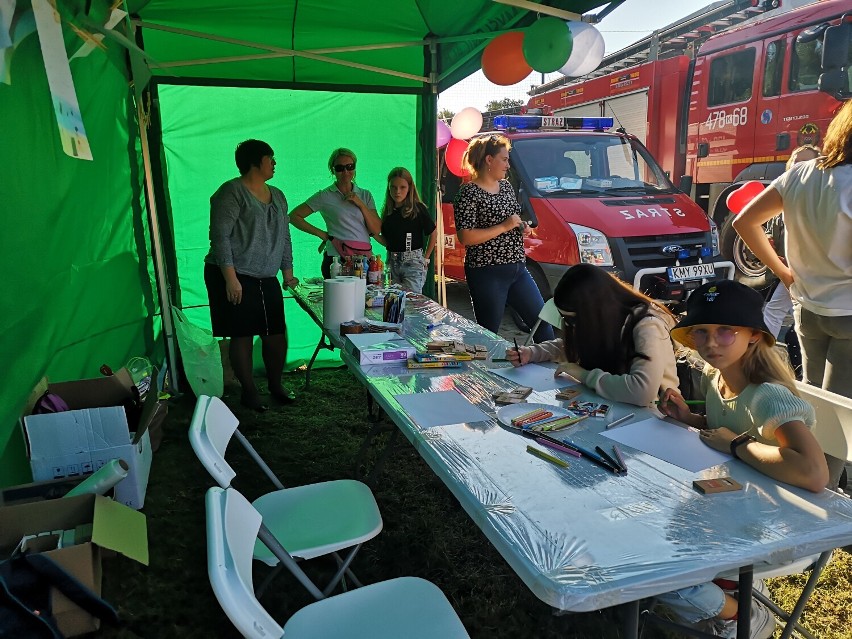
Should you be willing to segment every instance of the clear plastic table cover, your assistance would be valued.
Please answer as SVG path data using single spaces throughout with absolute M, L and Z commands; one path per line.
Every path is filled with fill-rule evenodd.
M 509 564 L 536 596 L 558 609 L 581 612 L 595 610 L 709 581 L 721 573 L 734 573 L 742 566 L 778 565 L 852 543 L 852 501 L 827 490 L 817 494 L 776 482 L 737 460 L 694 474 L 627 446 L 621 447 L 629 473 L 617 476 L 590 462 L 547 450 L 570 464 L 566 470 L 524 452 L 530 440 L 492 420 L 422 429 L 403 412 L 394 396 L 398 394 L 456 390 L 492 417 L 496 411 L 491 393 L 511 388 L 511 383 L 488 370 L 509 364 L 489 361 L 504 356 L 507 341 L 421 296 L 408 305 L 403 335 L 421 349 L 429 339 L 456 339 L 488 346 L 490 360 L 469 362 L 450 373 L 444 369 L 408 370 L 403 364 L 360 366 L 344 352 L 341 356 Z M 608 402 L 614 405 L 606 419 L 589 418 L 563 433 L 582 446 L 609 448 L 612 442 L 600 435 L 606 424 L 632 412 L 636 420 L 659 415 L 655 410 Z M 703 496 L 692 488 L 693 480 L 729 475 L 744 486 L 740 491 Z M 534 392 L 527 401 L 566 405 L 553 397 L 556 391 Z M 318 303 L 305 301 L 321 319 L 321 295 Z M 580 399 L 602 401 L 587 388 Z

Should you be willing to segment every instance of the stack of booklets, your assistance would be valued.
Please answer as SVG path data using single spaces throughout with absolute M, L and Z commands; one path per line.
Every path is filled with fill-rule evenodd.
M 458 358 L 451 354 L 432 352 L 417 352 L 407 360 L 407 366 L 409 369 L 428 368 L 457 368 L 461 366 L 461 362 Z

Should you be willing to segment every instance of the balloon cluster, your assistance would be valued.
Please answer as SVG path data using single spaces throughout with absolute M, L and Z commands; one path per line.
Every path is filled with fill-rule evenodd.
M 462 159 L 468 145 L 468 140 L 482 128 L 483 120 L 481 112 L 473 107 L 466 107 L 454 116 L 449 127 L 444 121 L 439 119 L 437 125 L 437 147 L 440 148 L 446 145 L 445 154 L 445 161 L 448 169 L 455 175 L 461 177 L 467 176 L 468 172 L 463 168 Z
M 534 70 L 543 73 L 558 71 L 568 77 L 579 77 L 587 74 L 599 67 L 605 52 L 604 40 L 600 32 L 592 24 L 576 21 L 564 22 L 554 17 L 545 17 L 537 21 L 524 32 L 510 32 L 496 37 L 485 47 L 482 57 L 482 68 L 486 77 L 495 84 L 506 86 L 520 82 Z

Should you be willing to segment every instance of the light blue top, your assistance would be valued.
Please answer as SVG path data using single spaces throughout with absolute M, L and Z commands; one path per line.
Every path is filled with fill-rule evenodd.
M 306 201 L 306 205 L 313 211 L 321 214 L 325 222 L 327 232 L 336 239 L 370 242 L 370 234 L 366 226 L 361 210 L 354 204 L 347 201 L 336 185 L 332 184 L 328 187 L 317 192 Z M 373 197 L 369 191 L 359 187 L 353 183 L 353 191 L 364 203 L 370 209 L 375 210 L 375 203 Z M 328 255 L 334 256 L 339 254 L 329 242 L 326 246 L 325 251 Z
M 704 369 L 700 389 L 705 393 L 707 425 L 711 428 L 725 427 L 739 434 L 747 432 L 763 443 L 777 445 L 775 431 L 779 426 L 792 421 L 801 421 L 810 429 L 815 425 L 815 413 L 812 406 L 782 385 L 773 383 L 750 384 L 735 398 L 723 399 L 718 389 L 719 371 L 709 366 Z

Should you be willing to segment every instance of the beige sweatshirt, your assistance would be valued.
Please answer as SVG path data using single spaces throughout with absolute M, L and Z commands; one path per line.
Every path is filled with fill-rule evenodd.
M 614 375 L 599 369 L 593 369 L 587 372 L 580 381 L 602 397 L 610 400 L 644 406 L 651 405 L 665 388 L 678 388 L 678 380 L 674 350 L 669 333 L 670 328 L 674 325 L 674 320 L 669 316 L 652 309 L 650 314 L 637 323 L 633 330 L 633 337 L 636 351 L 649 357 L 651 359 L 634 358 L 627 373 L 620 375 Z M 531 345 L 530 362 L 565 361 L 562 338 Z

